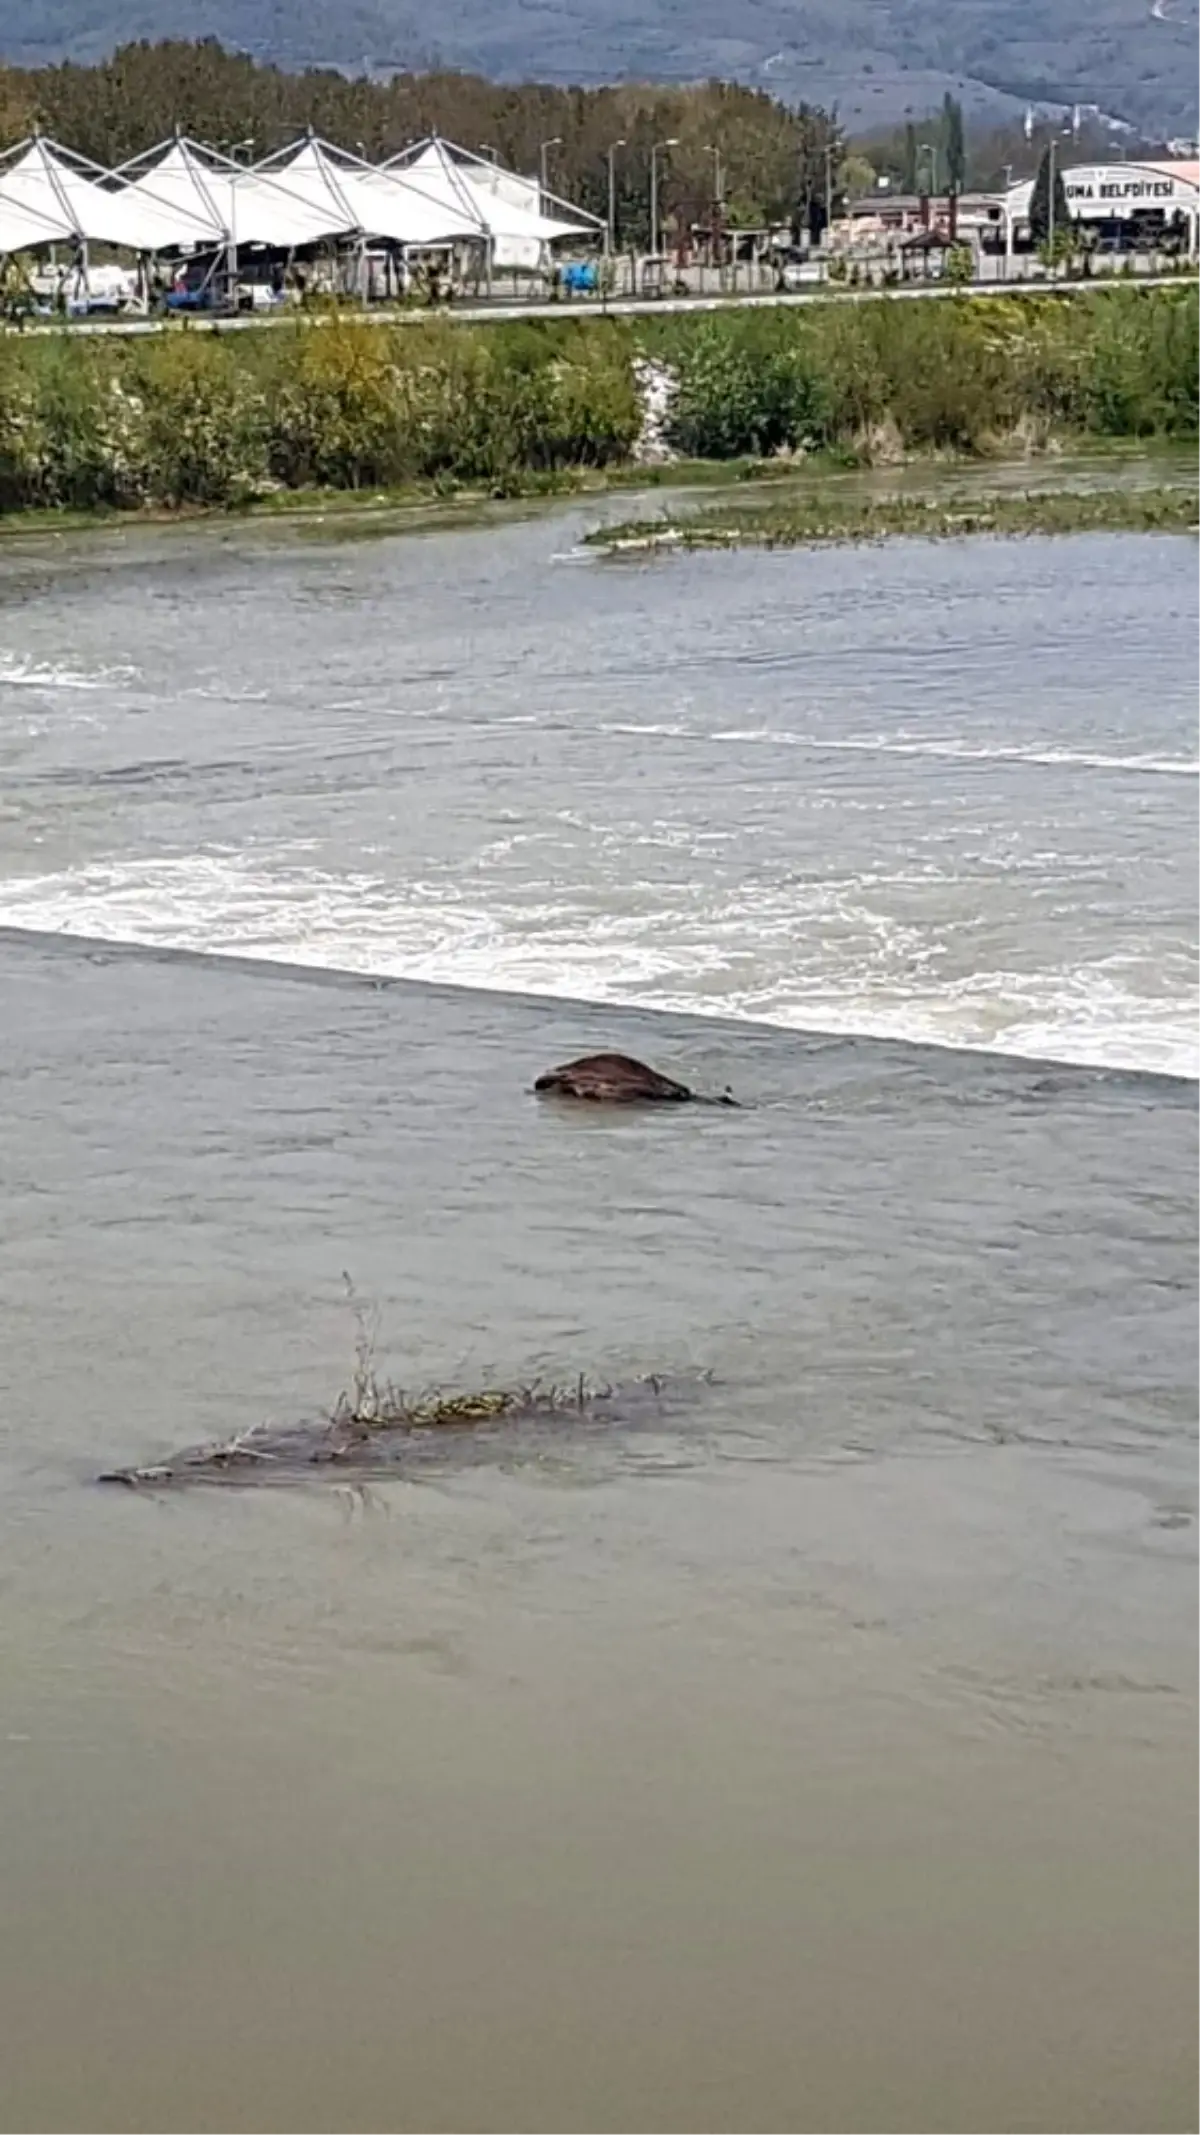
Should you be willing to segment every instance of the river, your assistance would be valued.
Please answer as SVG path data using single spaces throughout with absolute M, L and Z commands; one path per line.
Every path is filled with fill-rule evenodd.
M 203 528 L 13 543 L 0 552 L 0 1061 L 1 1956 L 7 2016 L 0 2125 L 13 2129 L 1187 2129 L 1195 2102 L 1195 594 L 1188 543 L 1118 538 L 602 563 L 576 548 L 594 506 L 462 531 L 363 539 L 341 529 Z M 346 1271 L 380 1367 L 404 1383 L 710 1373 L 659 1415 L 455 1437 L 378 1484 L 137 1494 L 96 1488 L 96 1471 L 332 1403 L 355 1367 Z M 612 1043 L 744 1100 L 742 1110 L 576 1117 L 528 1095 L 540 1067 Z

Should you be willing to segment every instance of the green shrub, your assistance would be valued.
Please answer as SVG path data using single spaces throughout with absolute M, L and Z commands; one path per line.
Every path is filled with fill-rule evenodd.
M 246 501 L 262 491 L 268 479 L 268 433 L 266 400 L 254 367 L 235 343 L 241 338 L 179 332 L 140 344 L 133 370 L 144 411 L 144 436 L 147 467 L 146 490 L 149 500 L 174 505 L 229 505 Z
M 330 317 L 328 325 L 295 327 L 272 349 L 266 389 L 270 473 L 288 487 L 319 486 L 349 490 L 399 481 L 408 468 L 391 334 L 358 321 Z
M 827 440 L 830 424 L 830 401 L 826 383 L 812 363 L 806 338 L 787 312 L 764 318 L 751 314 L 717 319 L 701 325 L 684 346 L 671 418 L 672 442 L 688 456 L 723 459 L 810 448 Z

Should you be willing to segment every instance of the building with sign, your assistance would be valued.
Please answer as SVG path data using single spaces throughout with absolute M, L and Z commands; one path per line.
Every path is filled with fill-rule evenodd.
M 1170 239 L 1192 255 L 1197 250 L 1197 222 L 1200 211 L 1200 161 L 1170 161 L 1166 162 L 1063 166 L 1062 176 L 1070 218 L 1088 225 L 1102 246 L 1123 250 L 1154 246 Z M 1004 214 L 1016 248 L 1029 245 L 1029 211 L 1035 181 L 1029 180 L 1010 190 L 1004 199 Z

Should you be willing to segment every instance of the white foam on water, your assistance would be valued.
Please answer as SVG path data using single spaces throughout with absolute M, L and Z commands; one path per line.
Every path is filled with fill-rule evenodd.
M 846 753 L 939 759 L 955 762 L 1008 763 L 1056 768 L 1072 768 L 1189 778 L 1200 776 L 1200 760 L 1133 753 L 1124 755 L 1106 752 L 975 744 L 950 737 L 943 739 L 909 739 L 889 737 L 826 737 L 768 728 L 720 730 L 710 737 L 716 743 L 761 743 L 809 749 L 819 753 Z
M 879 877 L 749 885 L 731 902 L 666 906 L 663 885 L 628 883 L 628 900 L 617 910 L 560 883 L 438 879 L 402 884 L 359 871 L 336 875 L 316 867 L 298 846 L 247 857 L 231 851 L 112 863 L 8 880 L 0 888 L 0 922 L 31 929 L 474 987 L 761 1022 L 785 1028 L 880 1037 L 1197 1078 L 1195 963 L 1182 941 L 1158 962 L 1149 992 L 1144 964 L 1133 951 L 1031 969 L 986 968 L 955 978 L 944 968 L 945 937 L 878 909 Z
M 130 665 L 116 665 L 87 670 L 76 669 L 51 662 L 36 662 L 17 660 L 0 660 L 0 692 L 6 687 L 26 688 L 44 691 L 64 690 L 85 691 L 101 690 L 117 685 L 123 686 L 138 678 L 138 670 Z

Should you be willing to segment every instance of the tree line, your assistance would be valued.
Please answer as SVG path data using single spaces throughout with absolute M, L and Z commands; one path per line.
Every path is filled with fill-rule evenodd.
M 386 80 L 352 77 L 328 68 L 291 73 L 207 40 L 129 43 L 100 64 L 0 70 L 0 140 L 9 144 L 36 127 L 111 169 L 179 130 L 253 161 L 289 144 L 306 126 L 370 160 L 379 160 L 434 132 L 528 175 L 545 169 L 549 189 L 607 219 L 611 197 L 620 242 L 644 246 L 649 236 L 652 151 L 656 150 L 660 213 L 678 229 L 712 225 L 715 212 L 727 227 L 807 226 L 819 234 L 831 193 L 838 200 L 845 143 L 834 116 L 816 107 L 788 107 L 762 92 L 718 81 L 683 88 L 628 84 L 591 89 L 499 84 L 459 72 L 399 73 Z
M 874 170 L 903 192 L 997 191 L 1035 175 L 1053 137 L 1059 161 L 1108 164 L 1119 156 L 1163 158 L 1170 153 L 1164 142 L 1124 136 L 1119 149 L 1108 126 L 1090 115 L 1081 113 L 1078 127 L 1067 134 L 1061 120 L 1041 114 L 1027 125 L 1020 119 L 967 127 L 960 102 L 948 94 L 939 112 L 856 140 L 854 149 L 868 159 Z

